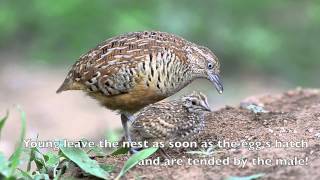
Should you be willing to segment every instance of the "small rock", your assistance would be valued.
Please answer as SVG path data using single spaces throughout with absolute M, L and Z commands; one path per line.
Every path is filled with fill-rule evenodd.
M 261 106 L 256 105 L 252 104 L 248 105 L 245 107 L 245 108 L 255 113 L 255 114 L 260 113 L 265 113 L 269 112 L 267 111 Z
M 313 128 L 311 128 L 307 129 L 308 132 L 312 133 L 313 132 Z
M 286 131 L 287 130 L 283 127 L 280 128 L 280 133 L 285 133 Z
M 310 153 L 310 155 L 314 153 L 314 150 L 311 150 Z

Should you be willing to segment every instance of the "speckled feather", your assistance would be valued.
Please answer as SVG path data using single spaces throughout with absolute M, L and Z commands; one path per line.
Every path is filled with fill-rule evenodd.
M 193 94 L 184 97 L 178 100 L 171 101 L 167 102 L 159 102 L 148 106 L 144 108 L 136 115 L 136 119 L 131 125 L 131 132 L 133 136 L 135 141 L 141 141 L 146 140 L 150 143 L 155 142 L 164 142 L 166 145 L 170 140 L 171 142 L 178 141 L 184 141 L 189 139 L 189 138 L 198 134 L 203 130 L 205 122 L 205 115 L 210 110 L 208 105 L 206 96 L 201 93 L 194 92 Z M 196 103 L 194 104 L 187 105 L 189 101 L 193 101 Z
M 88 93 L 92 97 L 96 99 L 103 105 L 112 110 L 118 110 L 126 112 L 134 112 L 147 105 L 163 99 L 173 94 L 184 87 L 199 76 L 195 70 L 200 66 L 196 62 L 190 63 L 190 61 L 198 61 L 199 56 L 210 59 L 215 63 L 216 71 L 219 72 L 219 62 L 216 57 L 210 50 L 187 41 L 180 37 L 168 33 L 160 32 L 135 32 L 117 36 L 107 40 L 85 54 L 73 65 L 64 82 L 58 90 L 57 93 L 68 90 L 82 90 Z

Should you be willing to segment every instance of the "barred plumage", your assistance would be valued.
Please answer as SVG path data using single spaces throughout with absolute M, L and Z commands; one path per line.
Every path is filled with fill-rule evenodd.
M 184 141 L 188 141 L 192 137 L 198 134 L 203 130 L 205 122 L 205 114 L 211 111 L 209 106 L 207 100 L 206 96 L 201 93 L 195 92 L 191 94 L 183 97 L 178 100 L 175 100 L 167 102 L 160 102 L 153 104 L 149 105 L 141 110 L 136 116 L 134 121 L 131 126 L 130 131 L 133 136 L 133 141 L 148 141 L 149 146 L 153 146 L 155 142 L 163 142 L 166 146 L 169 142 Z
M 177 36 L 168 33 L 151 31 L 135 32 L 117 36 L 107 40 L 85 54 L 74 64 L 60 88 L 57 91 L 57 93 L 68 90 L 82 90 L 92 97 L 98 100 L 101 104 L 109 109 L 119 111 L 122 115 L 122 121 L 126 127 L 126 119 L 143 107 L 161 100 L 177 92 L 195 79 L 200 78 L 205 78 L 211 81 L 215 86 L 219 93 L 222 93 L 223 88 L 219 78 L 220 68 L 220 63 L 216 56 L 207 48 L 197 45 Z

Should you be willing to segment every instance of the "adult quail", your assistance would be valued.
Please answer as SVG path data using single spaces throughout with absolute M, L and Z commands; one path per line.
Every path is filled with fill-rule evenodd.
M 198 78 L 204 78 L 210 80 L 215 86 L 219 93 L 223 93 L 223 86 L 219 79 L 220 65 L 218 58 L 208 48 L 197 45 L 182 38 L 165 32 L 146 31 L 144 32 L 134 32 L 110 38 L 80 57 L 78 61 L 74 64 L 63 83 L 57 91 L 57 93 L 68 90 L 82 90 L 92 97 L 100 102 L 106 108 L 120 112 L 122 124 L 125 131 L 126 138 L 130 140 L 127 125 L 127 121 L 132 118 L 132 114 L 136 112 L 147 105 L 154 103 L 174 94 L 186 86 L 192 81 Z
M 147 106 L 138 112 L 135 119 L 132 123 L 130 129 L 130 133 L 134 135 L 132 140 L 135 142 L 139 142 L 146 141 L 148 147 L 157 146 L 168 147 L 171 143 L 189 141 L 197 135 L 203 130 L 205 122 L 205 115 L 211 111 L 209 106 L 205 95 L 199 92 L 195 92 L 176 100 L 165 102 L 159 102 Z

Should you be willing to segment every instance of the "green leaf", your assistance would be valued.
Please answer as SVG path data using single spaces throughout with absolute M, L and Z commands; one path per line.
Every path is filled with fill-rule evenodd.
M 43 170 L 41 169 L 46 168 L 45 158 L 44 157 L 40 150 L 36 147 L 35 147 L 33 148 L 32 149 L 32 153 L 33 151 L 31 158 L 32 156 L 32 159 L 35 163 L 37 167 L 38 170 Z
M 58 172 L 57 173 L 56 169 L 58 166 L 60 161 L 60 157 L 56 154 L 49 151 L 50 152 L 45 153 L 43 156 L 45 160 L 45 166 L 46 172 L 47 174 L 51 174 L 55 177 L 57 176 Z
M 111 155 L 114 156 L 123 154 L 127 154 L 128 153 L 130 149 L 127 147 L 123 147 L 119 148 L 112 152 Z
M 27 172 L 24 171 L 20 169 L 17 169 L 20 171 L 20 175 L 23 179 L 28 180 L 33 180 L 33 179 L 32 175 Z
M 104 164 L 100 164 L 100 167 L 106 171 L 106 172 L 110 173 L 114 170 L 115 166 L 115 165 Z
M 1 132 L 4 125 L 9 115 L 9 113 L 7 110 L 5 117 L 1 118 L 0 121 L 0 138 L 1 136 Z
M 258 173 L 260 174 L 255 174 L 250 176 L 240 177 L 235 176 L 229 177 L 225 180 L 255 180 L 264 176 L 266 174 L 262 173 Z
M 120 136 L 120 133 L 118 131 L 112 130 L 108 130 L 106 133 L 106 140 L 110 142 L 117 142 Z
M 9 177 L 10 170 L 9 165 L 9 161 L 7 161 L 5 157 L 1 152 L 0 155 L 0 175 L 1 173 L 0 178 L 1 180 L 1 175 L 3 175 L 5 177 Z
M 64 156 L 75 163 L 76 164 L 85 172 L 97 177 L 104 179 L 108 179 L 109 174 L 105 170 L 101 168 L 97 162 L 97 161 L 90 159 L 88 155 L 81 149 L 80 148 L 68 147 L 60 147 L 60 149 Z
M 92 156 L 97 156 L 102 157 L 106 156 L 106 154 L 103 149 L 97 146 L 90 148 L 87 152 L 87 154 L 90 154 Z
M 20 136 L 20 140 L 14 153 L 9 159 L 10 165 L 11 170 L 9 176 L 12 176 L 17 168 L 20 162 L 20 158 L 23 148 L 23 141 L 25 136 L 26 130 L 26 116 L 25 112 L 24 112 L 19 108 L 17 109 L 20 111 L 20 115 L 22 127 Z
M 147 158 L 151 155 L 155 153 L 158 149 L 158 147 L 151 147 L 138 152 L 130 157 L 126 162 L 124 165 L 124 166 L 119 174 L 116 179 L 117 180 L 121 177 L 129 170 L 141 161 Z
M 38 170 L 43 170 L 43 169 L 46 165 L 44 157 L 40 150 L 36 147 L 32 147 L 34 148 L 31 148 L 29 161 L 27 167 L 27 171 L 29 172 L 31 168 L 31 165 L 32 161 L 35 163 Z
M 34 176 L 34 180 L 50 180 L 50 179 L 48 174 L 38 174 Z
M 59 163 L 60 159 L 58 155 L 53 153 L 54 152 L 50 152 L 50 151 L 46 153 L 45 152 L 44 156 L 46 164 L 46 166 L 52 167 L 56 167 Z

